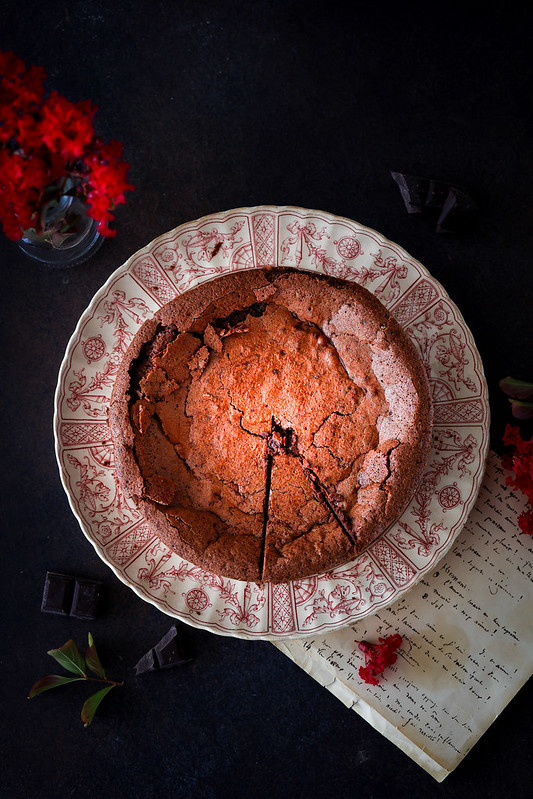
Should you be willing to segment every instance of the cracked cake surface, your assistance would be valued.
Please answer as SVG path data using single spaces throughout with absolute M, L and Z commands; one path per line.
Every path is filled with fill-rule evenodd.
M 407 334 L 372 294 L 357 284 L 306 271 L 276 268 L 237 272 L 206 282 L 169 302 L 138 330 L 121 364 L 111 398 L 110 419 L 118 476 L 123 490 L 135 503 L 164 542 L 183 558 L 219 575 L 250 581 L 287 581 L 330 570 L 352 559 L 397 519 L 409 502 L 421 476 L 429 452 L 432 414 L 428 381 L 419 356 Z

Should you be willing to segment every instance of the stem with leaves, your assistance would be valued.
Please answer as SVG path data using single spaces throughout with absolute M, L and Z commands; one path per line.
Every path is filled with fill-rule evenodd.
M 520 420 L 529 420 L 533 419 L 533 383 L 516 379 L 510 376 L 499 381 L 499 387 L 507 396 L 511 405 L 511 411 L 513 416 Z
M 85 727 L 89 726 L 101 701 L 114 687 L 123 685 L 123 683 L 111 680 L 107 677 L 96 649 L 92 635 L 88 633 L 88 647 L 84 657 L 72 639 L 66 642 L 62 647 L 48 651 L 49 655 L 66 670 L 76 676 L 47 675 L 36 682 L 31 689 L 28 698 L 32 698 L 50 689 L 73 682 L 82 681 L 105 683 L 106 686 L 88 698 L 82 706 L 81 717 Z M 88 671 L 92 672 L 93 676 L 89 676 Z

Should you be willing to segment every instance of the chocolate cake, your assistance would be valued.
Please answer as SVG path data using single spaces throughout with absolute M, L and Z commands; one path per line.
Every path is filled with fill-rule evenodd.
M 119 369 L 110 404 L 110 420 L 119 479 L 125 494 L 133 500 L 163 541 L 185 559 L 222 576 L 251 581 L 286 581 L 329 570 L 352 559 L 381 534 L 406 508 L 420 479 L 429 452 L 432 414 L 428 381 L 418 353 L 405 331 L 370 292 L 356 284 L 305 271 L 276 268 L 232 273 L 202 284 L 169 302 L 139 329 Z

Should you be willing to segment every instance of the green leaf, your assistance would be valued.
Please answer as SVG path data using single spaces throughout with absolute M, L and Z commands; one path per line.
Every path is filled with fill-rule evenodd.
M 69 639 L 62 647 L 48 651 L 48 654 L 52 657 L 64 668 L 68 671 L 86 677 L 85 670 L 85 661 L 80 651 L 72 639 Z
M 88 636 L 89 647 L 86 652 L 85 659 L 86 664 L 89 669 L 100 678 L 106 679 L 106 674 L 98 655 L 91 632 Z
M 88 698 L 83 705 L 81 713 L 81 717 L 85 727 L 89 726 L 93 719 L 96 711 L 100 703 L 107 693 L 115 687 L 114 685 L 109 685 Z
M 510 397 L 519 400 L 533 400 L 533 383 L 519 380 L 518 380 L 509 376 L 499 381 L 499 386 L 502 391 Z
M 513 416 L 518 419 L 522 420 L 533 419 L 533 402 L 524 401 L 508 398 L 511 405 L 511 411 Z
M 77 681 L 83 681 L 84 677 L 68 677 L 56 675 L 47 675 L 36 682 L 31 689 L 28 698 L 31 699 L 45 691 L 65 684 Z

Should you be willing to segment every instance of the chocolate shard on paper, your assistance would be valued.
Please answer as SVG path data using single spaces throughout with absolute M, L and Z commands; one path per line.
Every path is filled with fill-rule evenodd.
M 173 625 L 161 640 L 139 660 L 135 667 L 136 675 L 150 671 L 169 668 L 189 662 L 192 660 L 189 652 L 175 625 Z

